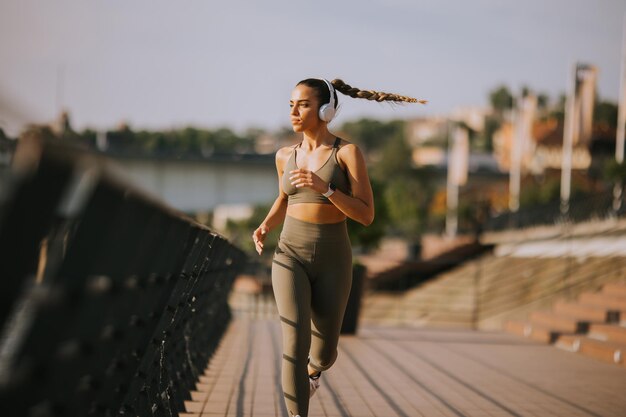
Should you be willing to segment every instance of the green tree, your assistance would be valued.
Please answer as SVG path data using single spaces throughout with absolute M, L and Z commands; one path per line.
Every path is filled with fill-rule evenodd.
M 488 152 L 493 150 L 493 135 L 501 126 L 504 121 L 504 112 L 512 109 L 514 105 L 514 99 L 508 87 L 504 85 L 500 85 L 500 86 L 489 92 L 489 101 L 494 111 L 494 113 L 485 117 L 485 123 L 483 133 L 476 138 L 480 148 L 481 149 Z M 529 94 L 530 90 L 528 87 L 523 87 L 523 95 Z
M 409 175 L 396 176 L 387 183 L 383 194 L 389 215 L 390 221 L 390 228 L 393 233 L 398 234 L 413 242 L 419 242 L 421 233 L 423 233 L 428 222 L 428 208 L 432 195 L 432 189 L 427 180 L 423 177 L 418 170 Z
M 611 128 L 616 129 L 617 127 L 618 111 L 618 106 L 614 103 L 606 101 L 601 101 L 597 100 L 595 105 L 593 118 L 594 120 L 594 124 L 598 124 L 607 126 Z
M 604 169 L 604 177 L 608 180 L 612 182 L 621 181 L 619 182 L 626 183 L 626 162 L 619 163 L 614 159 L 610 159 L 607 163 Z
M 530 208 L 537 204 L 541 205 L 553 202 L 559 201 L 560 195 L 560 179 L 556 178 L 551 178 L 541 183 L 535 184 L 528 184 L 521 189 L 520 202 L 520 206 Z
M 384 122 L 377 120 L 365 118 L 357 121 L 345 123 L 341 128 L 342 131 L 346 132 L 351 139 L 361 147 L 366 154 L 384 147 L 388 140 L 393 137 L 404 135 L 404 121 L 399 120 Z
M 502 122 L 501 118 L 493 115 L 487 115 L 484 120 L 484 127 L 483 131 L 479 134 L 477 138 L 477 142 L 482 146 L 479 148 L 487 152 L 493 151 L 493 136 L 496 131 L 501 127 Z
M 549 117 L 553 118 L 562 123 L 564 122 L 565 114 L 565 109 L 567 98 L 565 94 L 561 94 L 558 99 L 555 105 L 554 105 L 549 113 Z
M 512 109 L 514 104 L 512 95 L 507 86 L 501 85 L 494 90 L 489 93 L 490 102 L 493 108 L 498 114 L 503 115 L 504 111 Z
M 376 196 L 385 206 L 384 213 L 385 217 L 381 218 L 380 227 L 392 233 L 401 235 L 414 243 L 420 241 L 420 235 L 424 230 L 428 220 L 428 207 L 432 194 L 430 182 L 431 177 L 426 169 L 417 169 L 413 167 L 412 158 L 412 150 L 405 139 L 404 129 L 396 129 L 393 135 L 389 136 L 380 151 L 380 157 L 373 165 L 370 171 L 373 183 L 377 184 L 377 192 Z
M 549 104 L 549 97 L 547 94 L 543 93 L 539 93 L 537 96 L 537 105 L 538 109 L 543 111 L 544 110 L 548 108 Z
M 411 170 L 412 162 L 412 152 L 411 148 L 406 141 L 404 137 L 403 131 L 399 131 L 395 134 L 387 139 L 381 151 L 381 158 L 375 164 L 372 169 L 372 177 L 377 180 L 383 183 L 392 178 L 405 175 Z

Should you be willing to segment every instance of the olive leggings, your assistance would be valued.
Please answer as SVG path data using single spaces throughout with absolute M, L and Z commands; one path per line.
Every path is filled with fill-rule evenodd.
M 272 264 L 272 285 L 281 322 L 283 345 L 282 378 L 283 392 L 288 411 L 293 415 L 307 416 L 309 403 L 309 384 L 307 361 L 310 355 L 310 366 L 320 372 L 329 369 L 336 360 L 339 335 L 352 281 L 352 256 L 346 221 L 330 224 L 310 223 L 286 216 Z

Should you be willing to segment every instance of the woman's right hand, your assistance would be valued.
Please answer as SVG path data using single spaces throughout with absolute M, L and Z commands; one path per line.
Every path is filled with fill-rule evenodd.
M 264 244 L 264 240 L 266 237 L 269 230 L 265 225 L 261 225 L 253 232 L 252 236 L 255 246 L 255 248 L 258 254 L 261 255 L 263 248 Z

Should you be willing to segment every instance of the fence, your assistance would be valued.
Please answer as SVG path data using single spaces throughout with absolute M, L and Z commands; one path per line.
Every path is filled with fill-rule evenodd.
M 576 223 L 593 219 L 602 219 L 610 217 L 623 217 L 626 213 L 626 206 L 622 200 L 618 209 L 614 209 L 614 196 L 612 191 L 583 196 L 571 200 L 567 212 L 563 214 L 560 201 L 536 205 L 529 208 L 523 208 L 516 212 L 507 212 L 488 218 L 482 230 L 494 231 L 523 228 L 542 225 L 551 225 L 572 222 Z
M 23 138 L 16 149 L 10 175 L 3 177 L 0 192 L 0 367 L 0 415 L 13 416 L 171 416 L 184 409 L 184 404 L 215 349 L 230 318 L 227 295 L 245 255 L 219 235 L 117 179 L 107 170 L 103 160 L 64 144 L 56 143 L 32 135 Z

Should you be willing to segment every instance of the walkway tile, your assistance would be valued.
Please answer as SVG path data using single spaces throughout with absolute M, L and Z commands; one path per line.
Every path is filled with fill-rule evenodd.
M 503 333 L 444 329 L 375 327 L 362 327 L 358 336 L 341 336 L 338 359 L 332 369 L 323 374 L 321 388 L 311 402 L 309 417 L 347 417 L 542 416 L 573 416 L 616 417 L 626 415 L 626 369 Z M 283 403 L 280 385 L 280 369 L 281 359 L 280 328 L 277 320 L 253 320 L 238 317 L 231 324 L 199 385 L 193 406 L 200 408 L 179 415 L 189 417 L 288 417 Z

